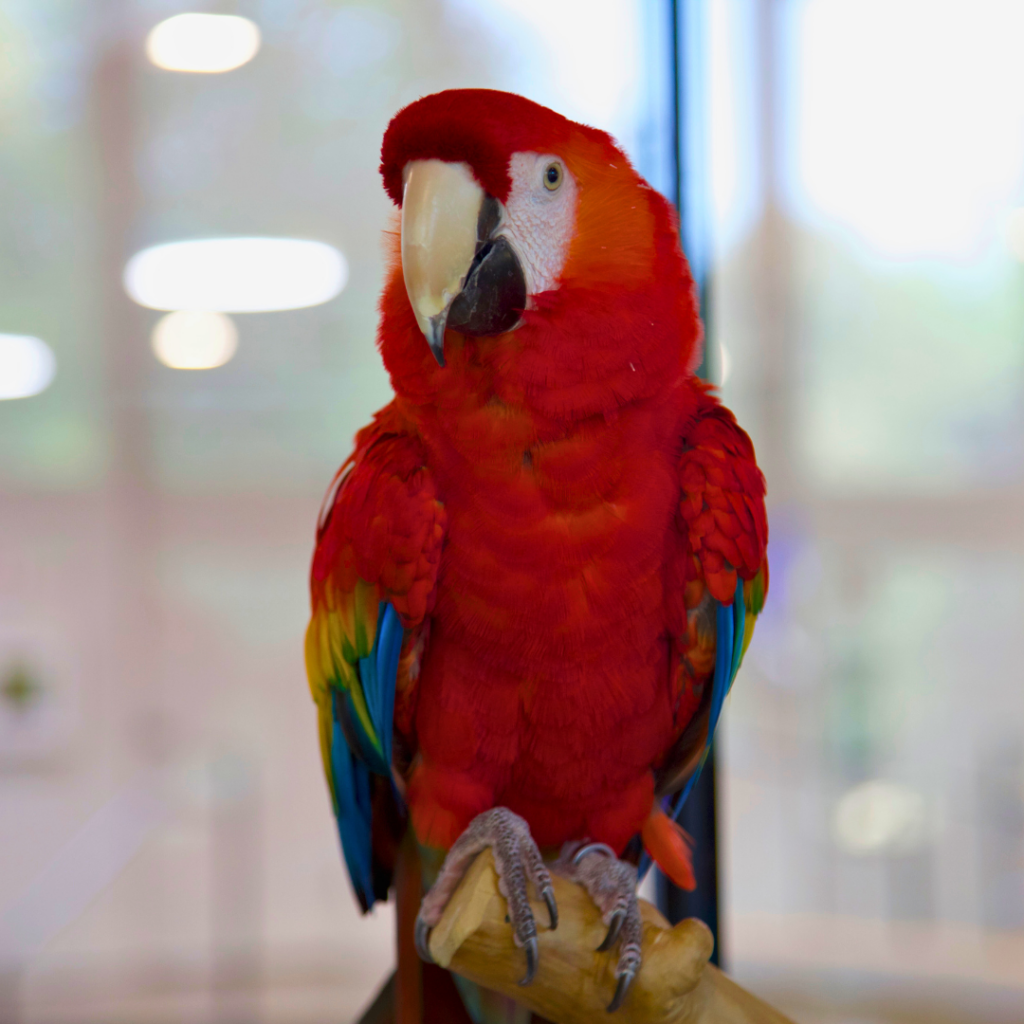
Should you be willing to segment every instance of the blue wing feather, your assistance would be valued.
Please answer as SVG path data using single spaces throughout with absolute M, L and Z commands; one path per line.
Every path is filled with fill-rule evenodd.
M 393 724 L 398 665 L 404 633 L 401 621 L 391 604 L 382 602 L 373 647 L 368 656 L 357 661 L 359 678 L 373 727 L 384 755 L 361 727 L 349 691 L 334 690 L 332 704 L 334 720 L 331 738 L 331 767 L 337 802 L 335 810 L 346 865 L 360 904 L 366 911 L 374 905 L 372 842 L 371 773 L 390 777 Z
M 718 603 L 716 614 L 716 659 L 712 685 L 711 705 L 708 729 L 708 739 L 705 749 L 705 758 L 709 748 L 723 708 L 725 699 L 731 687 L 735 628 L 734 623 L 733 606 Z
M 346 866 L 361 906 L 366 910 L 373 904 L 371 829 L 371 812 L 369 796 L 369 772 L 365 765 L 353 756 L 336 714 L 331 740 L 331 768 L 336 799 L 336 818 Z M 335 705 L 339 695 L 335 693 Z
M 729 687 L 730 691 L 736 676 L 742 660 L 745 640 L 746 606 L 744 595 L 744 582 L 738 578 L 736 591 L 732 608 L 734 621 L 734 641 L 732 651 L 732 660 Z
M 383 684 L 380 688 L 381 702 L 381 727 L 378 731 L 384 748 L 384 759 L 390 772 L 392 752 L 393 726 L 398 666 L 404 634 L 404 629 L 398 615 L 390 604 L 386 604 L 379 617 L 380 627 L 378 639 L 378 666 L 377 675 Z

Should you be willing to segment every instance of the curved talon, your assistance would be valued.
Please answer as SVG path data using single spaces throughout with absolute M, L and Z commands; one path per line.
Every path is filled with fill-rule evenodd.
M 550 929 L 553 930 L 557 929 L 558 923 L 558 913 L 553 890 L 550 886 L 546 886 L 541 890 L 541 895 L 547 907 L 550 921 Z
M 434 962 L 429 950 L 429 936 L 431 929 L 423 919 L 418 917 L 415 924 L 414 937 L 415 945 L 417 952 L 422 960 L 426 963 L 433 964 Z
M 601 843 L 588 843 L 581 847 L 574 855 L 571 863 L 574 867 L 578 865 L 584 856 L 590 853 L 600 852 L 614 860 L 617 860 L 617 855 L 607 844 Z
M 525 976 L 517 983 L 521 986 L 526 986 L 532 983 L 536 972 L 538 960 L 538 942 L 536 938 L 532 936 L 524 942 L 523 948 L 526 956 L 527 966 L 527 971 Z
M 607 1013 L 612 1013 L 619 1009 L 623 1002 L 627 994 L 635 975 L 635 971 L 624 971 L 618 978 L 618 982 L 615 993 L 611 1002 L 607 1008 Z
M 539 850 L 530 834 L 528 823 L 506 807 L 495 807 L 476 816 L 448 851 L 434 884 L 424 896 L 414 930 L 415 947 L 424 962 L 433 963 L 429 948 L 430 920 L 436 924 L 472 861 L 483 848 L 492 847 L 500 893 L 506 900 L 506 920 L 511 926 L 514 945 L 524 949 L 526 960 L 526 974 L 518 984 L 530 985 L 538 969 L 539 951 L 536 922 L 530 903 L 530 892 L 537 892 L 546 904 L 552 930 L 558 925 L 558 913 L 551 878 Z
M 626 917 L 626 913 L 625 909 L 619 909 L 614 912 L 609 923 L 609 928 L 605 938 L 601 944 L 597 947 L 597 951 L 602 952 L 606 951 L 612 947 L 618 938 L 624 921 Z

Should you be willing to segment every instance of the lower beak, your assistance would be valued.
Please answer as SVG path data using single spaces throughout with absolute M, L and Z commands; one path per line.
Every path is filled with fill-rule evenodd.
M 501 205 L 481 188 L 467 165 L 433 160 L 412 161 L 406 166 L 401 221 L 401 251 L 403 274 L 409 299 L 419 326 L 440 366 L 444 366 L 444 337 L 447 326 L 466 334 L 481 335 L 502 333 L 515 328 L 526 301 L 525 277 L 519 259 L 507 239 L 494 235 L 500 226 Z

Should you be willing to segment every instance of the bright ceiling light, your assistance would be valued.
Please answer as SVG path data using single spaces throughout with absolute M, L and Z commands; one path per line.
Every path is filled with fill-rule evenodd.
M 146 53 L 152 63 L 161 68 L 180 72 L 215 73 L 230 71 L 246 63 L 256 55 L 260 46 L 260 31 L 256 24 L 243 16 L 185 13 L 163 20 L 151 30 L 146 39 Z
M 169 243 L 144 250 L 132 257 L 124 270 L 124 285 L 131 298 L 144 307 L 165 310 L 198 309 L 240 313 L 293 309 L 321 304 L 335 297 L 343 288 L 349 275 L 345 259 L 337 249 L 320 242 L 282 238 L 216 238 Z
M 39 338 L 21 335 L 0 334 L 0 400 L 29 397 L 45 390 L 53 380 L 56 370 L 56 358 L 48 345 Z
M 158 321 L 152 333 L 152 348 L 159 361 L 170 368 L 193 370 L 210 369 L 223 365 L 233 357 L 237 348 L 237 330 L 232 320 L 222 312 L 183 310 L 167 314 Z

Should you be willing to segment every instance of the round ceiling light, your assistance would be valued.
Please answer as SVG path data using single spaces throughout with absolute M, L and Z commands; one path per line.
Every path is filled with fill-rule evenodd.
M 152 348 L 159 361 L 170 368 L 195 370 L 216 368 L 228 362 L 235 354 L 238 339 L 237 330 L 232 320 L 222 312 L 183 310 L 167 314 L 158 321 L 152 333 Z
M 29 397 L 45 390 L 53 380 L 56 370 L 56 359 L 50 347 L 39 338 L 24 335 L 0 334 L 0 400 Z
M 143 250 L 131 258 L 124 271 L 124 287 L 131 298 L 142 306 L 163 310 L 210 310 L 228 313 L 259 312 L 293 309 L 317 305 L 331 300 L 343 289 L 349 272 L 341 252 L 326 243 L 288 238 L 241 237 L 204 239 L 169 243 Z
M 168 70 L 197 73 L 219 73 L 232 70 L 250 61 L 258 52 L 261 40 L 258 26 L 250 20 L 241 16 L 198 13 L 184 13 L 169 18 L 156 25 L 148 34 L 145 45 L 148 58 L 155 66 Z

